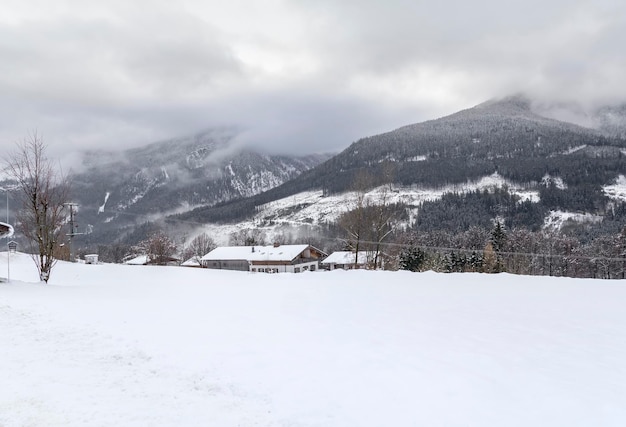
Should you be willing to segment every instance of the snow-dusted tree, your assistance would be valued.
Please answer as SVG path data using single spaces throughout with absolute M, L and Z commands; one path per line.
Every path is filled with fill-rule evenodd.
M 192 259 L 199 262 L 202 257 L 212 250 L 216 248 L 216 245 L 213 239 L 206 233 L 202 233 L 193 239 L 192 239 L 188 246 L 187 246 L 183 252 L 183 259 L 187 260 Z
M 533 254 L 539 252 L 537 240 L 535 234 L 527 229 L 519 228 L 515 228 L 510 230 L 505 241 L 504 250 L 507 254 L 505 258 L 505 271 L 516 274 L 532 274 L 532 268 Z
M 354 198 L 352 209 L 342 214 L 339 218 L 338 223 L 340 227 L 344 229 L 347 234 L 347 238 L 346 246 L 355 253 L 355 257 L 354 266 L 356 267 L 359 262 L 359 254 L 362 249 L 362 243 L 368 231 L 367 216 L 367 211 L 369 207 L 369 203 L 366 199 L 366 192 L 371 187 L 372 177 L 365 171 L 360 171 L 355 178 L 352 187 L 355 192 L 355 200 Z
M 623 227 L 621 231 L 617 236 L 615 240 L 615 248 L 616 256 L 622 260 L 620 263 L 621 265 L 620 271 L 620 275 L 622 279 L 626 278 L 626 227 Z
M 23 235 L 29 243 L 29 250 L 38 269 L 40 280 L 47 283 L 61 248 L 64 225 L 66 221 L 66 214 L 64 206 L 69 200 L 69 181 L 53 164 L 46 154 L 46 145 L 41 137 L 37 133 L 33 133 L 18 144 L 16 151 L 9 155 L 6 170 L 11 179 L 15 181 L 21 201 L 21 207 L 17 215 L 17 228 Z
M 394 219 L 396 215 L 395 209 L 389 204 L 390 194 L 390 190 L 388 186 L 383 186 L 377 195 L 376 204 L 369 209 L 368 220 L 371 236 L 371 240 L 374 246 L 373 250 L 374 254 L 373 261 L 373 265 L 375 269 L 381 267 L 382 263 L 382 257 L 381 248 L 385 239 L 393 232 L 394 226 Z
M 504 227 L 501 223 L 500 220 L 496 220 L 494 227 L 491 233 L 490 244 L 491 242 L 493 250 L 497 253 L 503 251 L 506 241 L 507 237 L 505 232 Z
M 173 240 L 169 238 L 166 234 L 160 231 L 153 234 L 146 240 L 142 244 L 143 247 L 148 258 L 148 263 L 154 264 L 163 265 L 170 261 L 177 249 L 176 245 Z
M 400 256 L 399 265 L 400 269 L 405 270 L 416 272 L 421 271 L 426 260 L 426 254 L 421 248 L 412 245 L 407 248 L 401 252 Z
M 229 244 L 232 246 L 259 246 L 267 244 L 267 238 L 265 234 L 262 230 L 256 229 L 242 229 L 238 231 L 231 233 L 229 237 Z
M 497 257 L 497 255 L 493 248 L 492 244 L 490 241 L 485 247 L 483 253 L 483 271 L 486 273 L 499 273 L 501 266 Z

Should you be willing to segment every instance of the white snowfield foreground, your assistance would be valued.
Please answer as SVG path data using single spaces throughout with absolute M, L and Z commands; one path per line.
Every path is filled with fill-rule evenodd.
M 100 265 L 58 263 L 48 285 L 33 283 L 38 277 L 32 261 L 23 254 L 11 254 L 11 283 L 0 283 L 0 427 L 35 426 L 241 426 L 322 427 L 443 426 L 626 426 L 626 282 L 498 275 L 349 271 L 270 275 L 173 267 Z M 6 266 L 6 252 L 0 254 L 0 276 Z

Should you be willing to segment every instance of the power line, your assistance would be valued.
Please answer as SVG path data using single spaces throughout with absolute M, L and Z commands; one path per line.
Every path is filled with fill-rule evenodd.
M 558 258 L 579 259 L 593 261 L 600 260 L 605 261 L 626 262 L 626 257 L 621 258 L 601 256 L 592 256 L 569 254 L 551 254 L 536 252 L 497 251 L 499 252 L 494 251 L 495 254 L 505 256 L 539 257 L 546 258 Z M 404 243 L 367 241 L 361 240 L 360 243 L 365 244 L 406 248 L 412 247 L 424 250 L 430 250 L 436 252 L 451 252 L 471 254 L 484 252 L 484 249 L 476 249 L 458 248 L 434 246 Z M 346 239 L 336 238 L 336 240 L 343 241 L 350 240 Z
M 70 261 L 72 262 L 74 261 L 73 246 L 72 241 L 75 236 L 85 234 L 76 232 L 76 227 L 74 223 L 74 208 L 80 206 L 76 203 L 69 202 L 64 204 L 64 206 L 69 206 L 70 212 L 70 221 L 69 219 L 70 227 L 70 232 L 66 234 L 69 238 L 69 243 Z
M 539 257 L 546 258 L 562 259 L 565 258 L 573 260 L 603 261 L 616 262 L 626 262 L 626 258 L 621 258 L 602 256 L 595 256 L 568 254 L 554 254 L 537 252 L 499 251 L 494 253 L 503 256 L 515 256 L 531 258 L 535 258 Z M 360 243 L 384 246 L 389 247 L 399 247 L 404 248 L 413 247 L 436 252 L 452 252 L 469 254 L 484 252 L 484 249 L 473 249 L 423 245 L 406 243 L 388 242 L 380 242 L 360 240 Z M 201 226 L 205 226 L 208 224 L 196 221 L 186 220 L 175 218 L 168 218 L 165 220 L 177 223 Z M 151 214 L 144 214 L 125 212 L 114 210 L 107 210 L 106 213 L 110 213 L 135 217 L 146 217 Z M 346 241 L 351 239 L 338 238 L 329 238 L 329 240 Z M 105 213 L 103 210 L 98 213 Z M 93 207 L 87 207 L 88 210 Z M 85 233 L 76 233 L 80 235 Z

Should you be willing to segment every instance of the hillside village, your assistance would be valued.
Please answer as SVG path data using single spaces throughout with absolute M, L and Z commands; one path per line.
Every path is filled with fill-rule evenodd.
M 283 245 L 276 243 L 268 246 L 263 245 L 218 247 L 201 257 L 196 257 L 186 260 L 181 263 L 175 259 L 170 260 L 165 264 L 221 270 L 245 271 L 256 273 L 291 273 L 312 272 L 323 270 L 345 269 L 343 270 L 373 268 L 372 254 L 361 250 L 357 258 L 354 252 L 344 251 L 333 252 L 330 256 L 322 251 L 310 245 Z M 145 265 L 154 264 L 147 255 L 141 255 L 123 262 L 128 265 Z M 86 259 L 90 256 L 86 255 L 85 262 L 89 263 Z

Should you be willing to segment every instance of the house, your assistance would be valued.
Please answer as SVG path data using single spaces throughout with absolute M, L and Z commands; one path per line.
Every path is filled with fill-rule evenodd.
M 334 252 L 321 262 L 322 267 L 330 270 L 341 269 L 347 270 L 352 269 L 362 269 L 366 268 L 369 262 L 370 258 L 367 251 L 358 251 L 358 262 L 355 266 L 356 254 L 357 253 L 349 251 L 338 251 Z
M 127 265 L 169 265 L 171 266 L 178 265 L 180 260 L 174 257 L 164 257 L 160 260 L 152 260 L 149 256 L 144 254 L 145 255 L 140 255 L 122 262 Z
M 305 271 L 315 271 L 319 269 L 319 261 L 327 255 L 323 251 L 306 244 L 300 245 L 283 245 L 276 244 L 268 246 L 250 246 L 218 247 L 200 259 L 204 268 L 273 273 L 286 272 L 297 273 Z
M 124 261 L 124 264 L 129 265 L 147 265 L 148 263 L 148 259 L 147 255 L 140 255 L 130 259 Z

